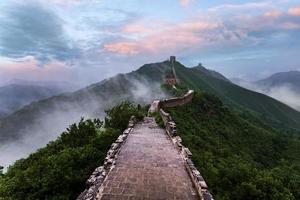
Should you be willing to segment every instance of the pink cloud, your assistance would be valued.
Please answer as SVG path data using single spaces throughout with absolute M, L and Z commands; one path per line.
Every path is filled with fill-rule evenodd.
M 16 79 L 35 80 L 39 81 L 44 80 L 71 80 L 70 74 L 70 70 L 68 68 L 64 63 L 57 61 L 53 61 L 49 63 L 42 66 L 40 66 L 40 64 L 34 57 L 28 56 L 16 62 L 14 61 L 3 59 L 0 58 L 0 79 L 3 80 L 8 81 L 11 79 Z
M 192 1 L 193 0 L 179 0 L 180 5 L 185 7 L 190 5 Z
M 265 1 L 261 1 L 263 2 L 254 2 L 239 4 L 225 4 L 216 6 L 209 9 L 209 11 L 214 12 L 232 11 L 238 11 L 251 10 L 249 9 L 255 10 L 262 9 L 262 10 L 266 9 L 270 9 L 272 7 L 270 3 Z
M 242 12 L 228 18 L 221 18 L 225 16 L 218 14 L 209 13 L 209 18 L 204 14 L 175 24 L 163 22 L 140 21 L 126 25 L 122 30 L 121 36 L 127 38 L 122 40 L 109 43 L 104 45 L 104 50 L 121 55 L 155 54 L 172 53 L 200 50 L 222 46 L 252 45 L 255 46 L 265 39 L 261 37 L 256 37 L 250 34 L 251 32 L 284 31 L 299 28 L 299 23 L 292 22 L 288 16 L 292 11 L 284 12 L 277 8 L 271 7 L 265 2 L 260 3 L 250 3 L 239 5 L 225 5 L 213 8 L 218 10 L 222 8 L 237 9 L 250 9 L 257 10 L 257 8 L 264 8 L 260 15 L 246 15 Z M 292 10 L 293 15 L 297 14 L 296 10 Z
M 148 53 L 154 54 L 162 52 L 173 52 L 180 49 L 188 48 L 189 46 L 196 45 L 204 44 L 208 40 L 205 38 L 210 37 L 208 33 L 209 32 L 219 28 L 220 26 L 219 24 L 206 22 L 197 22 L 190 21 L 177 24 L 173 24 L 159 23 L 155 22 L 155 26 L 152 26 L 152 28 L 146 28 L 141 24 L 137 25 L 129 25 L 123 30 L 125 34 L 130 33 L 143 33 L 143 35 L 133 40 L 133 39 L 126 41 L 115 42 L 104 45 L 104 49 L 107 51 L 123 55 L 134 55 L 147 52 Z M 135 27 L 133 29 L 127 27 Z
M 78 4 L 82 3 L 86 3 L 86 0 L 49 0 L 46 2 L 51 3 L 63 5 Z M 104 1 L 102 0 L 90 0 L 89 3 L 98 3 Z M 44 2 L 44 0 L 40 0 L 38 1 Z
M 119 54 L 128 55 L 134 55 L 139 53 L 140 49 L 137 42 L 116 42 L 118 43 L 105 44 L 104 47 L 107 51 Z
M 159 25 L 154 22 L 153 21 L 149 23 L 153 27 L 147 27 L 146 25 L 147 23 L 142 21 L 139 21 L 131 23 L 127 25 L 122 29 L 122 32 L 129 34 L 142 34 L 140 35 L 150 34 L 154 32 L 155 30 L 154 26 L 157 27 L 155 26 Z
M 279 11 L 275 10 L 267 12 L 263 15 L 266 17 L 275 18 L 277 18 L 283 15 L 283 13 Z
M 292 15 L 293 16 L 300 16 L 300 7 L 293 7 L 295 8 L 291 8 L 288 10 L 288 14 Z

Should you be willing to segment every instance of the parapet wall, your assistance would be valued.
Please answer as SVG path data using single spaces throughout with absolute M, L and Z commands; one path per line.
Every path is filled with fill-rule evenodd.
M 173 98 L 162 100 L 158 103 L 159 107 L 159 113 L 162 119 L 165 126 L 166 131 L 171 140 L 183 157 L 185 161 L 185 165 L 188 172 L 196 189 L 198 194 L 202 200 L 213 200 L 213 198 L 209 191 L 208 192 L 208 187 L 202 176 L 195 166 L 192 160 L 192 154 L 189 149 L 183 146 L 181 142 L 182 142 L 182 139 L 177 134 L 176 128 L 176 124 L 172 119 L 171 115 L 163 110 L 164 106 L 166 108 L 184 105 L 192 101 L 193 95 L 194 95 L 194 91 L 190 90 L 187 94 L 182 97 L 178 98 Z
M 179 106 L 184 105 L 192 101 L 194 93 L 194 91 L 193 90 L 189 90 L 183 97 L 178 97 L 172 98 L 161 100 L 159 104 L 160 108 L 166 108 Z

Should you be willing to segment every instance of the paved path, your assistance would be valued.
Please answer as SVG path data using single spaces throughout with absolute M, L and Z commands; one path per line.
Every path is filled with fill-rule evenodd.
M 174 199 L 187 200 L 198 199 L 192 185 L 191 179 L 185 169 L 184 163 L 182 158 L 164 131 L 164 130 L 158 127 L 153 118 L 145 118 L 144 123 L 138 123 L 134 128 L 133 132 L 130 133 L 126 141 L 121 148 L 119 155 L 116 161 L 116 166 L 108 175 L 106 179 L 101 186 L 97 198 L 99 200 L 114 199 L 118 200 L 127 199 L 137 200 L 138 199 L 161 200 L 166 199 L 176 200 Z

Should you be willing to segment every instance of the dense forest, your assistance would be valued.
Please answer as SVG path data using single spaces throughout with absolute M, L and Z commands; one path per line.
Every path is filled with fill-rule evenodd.
M 177 124 L 177 131 L 183 140 L 183 144 L 191 150 L 193 154 L 193 159 L 196 165 L 204 177 L 215 199 L 220 200 L 239 199 L 243 200 L 268 199 L 300 199 L 300 137 L 296 134 L 288 134 L 272 128 L 257 120 L 256 116 L 247 113 L 243 115 L 232 110 L 221 102 L 217 97 L 201 92 L 197 92 L 192 102 L 184 106 L 170 109 L 167 109 Z
M 90 119 L 86 120 L 82 119 L 78 124 L 71 125 L 66 131 L 62 133 L 60 137 L 43 148 L 32 154 L 27 158 L 16 161 L 8 170 L 5 174 L 0 175 L 0 200 L 35 200 L 39 199 L 58 200 L 75 199 L 84 190 L 85 182 L 96 167 L 102 165 L 107 152 L 111 145 L 126 127 L 130 116 L 135 115 L 140 119 L 143 115 L 142 110 L 138 110 L 138 107 L 128 102 L 124 102 L 106 111 L 107 114 L 105 126 L 99 119 L 92 120 Z
M 233 199 L 250 200 L 261 199 L 268 200 L 275 199 L 292 200 L 300 199 L 300 134 L 292 130 L 284 132 L 267 124 L 252 112 L 238 112 L 223 104 L 219 98 L 201 91 L 197 91 L 191 103 L 184 106 L 168 109 L 177 124 L 177 130 L 183 140 L 183 144 L 193 152 L 193 160 L 208 184 L 211 192 L 216 200 L 226 200 Z M 134 115 L 141 119 L 148 108 L 141 108 L 128 102 L 124 102 L 106 111 L 107 116 L 104 121 L 87 119 L 83 119 L 77 124 L 73 124 L 54 141 L 50 143 L 45 147 L 32 154 L 27 158 L 19 160 L 9 168 L 5 174 L 0 173 L 0 200 L 45 199 L 54 200 L 75 199 L 85 186 L 85 182 L 93 170 L 102 164 L 110 145 L 126 127 L 130 116 Z M 172 94 L 180 97 L 187 88 L 183 86 L 178 86 L 178 90 Z

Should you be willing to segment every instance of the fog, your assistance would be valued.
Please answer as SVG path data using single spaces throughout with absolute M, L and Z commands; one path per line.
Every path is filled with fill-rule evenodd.
M 70 109 L 70 107 L 65 106 L 67 110 L 46 110 L 45 114 L 41 115 L 35 116 L 36 118 L 32 124 L 26 126 L 26 129 L 22 129 L 22 137 L 17 140 L 12 142 L 8 142 L 0 145 L 0 165 L 6 167 L 14 162 L 15 160 L 26 157 L 33 152 L 39 148 L 43 147 L 50 141 L 55 139 L 71 124 L 79 121 L 81 117 L 89 118 L 92 114 L 81 112 L 79 108 L 74 108 L 74 105 L 71 106 L 75 109 Z
M 35 105 L 31 105 L 33 111 L 38 110 L 37 112 L 26 113 L 26 116 L 32 114 L 32 119 L 28 116 L 28 124 L 23 126 L 21 121 L 18 131 L 23 136 L 15 140 L 0 144 L 0 165 L 6 168 L 18 159 L 27 157 L 29 154 L 34 152 L 38 149 L 45 146 L 50 141 L 54 140 L 71 124 L 79 121 L 81 117 L 88 118 L 98 118 L 103 119 L 105 115 L 104 110 L 114 105 L 122 100 L 127 99 L 133 100 L 138 103 L 146 103 L 150 104 L 152 100 L 161 98 L 167 96 L 162 90 L 159 83 L 150 83 L 144 80 L 134 80 L 127 78 L 130 86 L 130 89 L 123 94 L 117 94 L 117 96 L 112 96 L 104 101 L 100 95 L 95 93 L 91 88 L 100 86 L 98 84 L 82 90 L 77 91 L 70 95 L 74 95 L 81 100 L 71 102 L 63 98 L 58 100 L 54 98 L 54 99 L 46 99 L 47 104 L 43 104 L 42 108 L 35 108 Z M 103 84 L 108 82 L 114 86 L 121 83 L 117 83 L 118 80 L 113 78 L 100 83 Z M 102 92 L 102 96 L 109 96 L 110 94 Z M 67 99 L 71 96 L 67 96 L 65 98 Z M 18 126 L 17 122 L 14 126 Z M 46 108 L 44 105 L 49 105 Z M 0 136 L 3 135 L 0 131 Z
M 249 82 L 245 81 L 241 81 L 237 83 L 237 84 L 248 89 L 267 95 L 295 109 L 295 110 L 300 111 L 300 97 L 299 88 L 298 90 L 291 85 L 289 84 L 282 84 L 279 86 L 272 87 L 268 88 L 265 88 L 254 83 Z
M 300 111 L 300 93 L 297 93 L 295 89 L 291 86 L 287 84 L 277 87 L 272 87 L 266 94 L 282 102 L 299 111 Z

